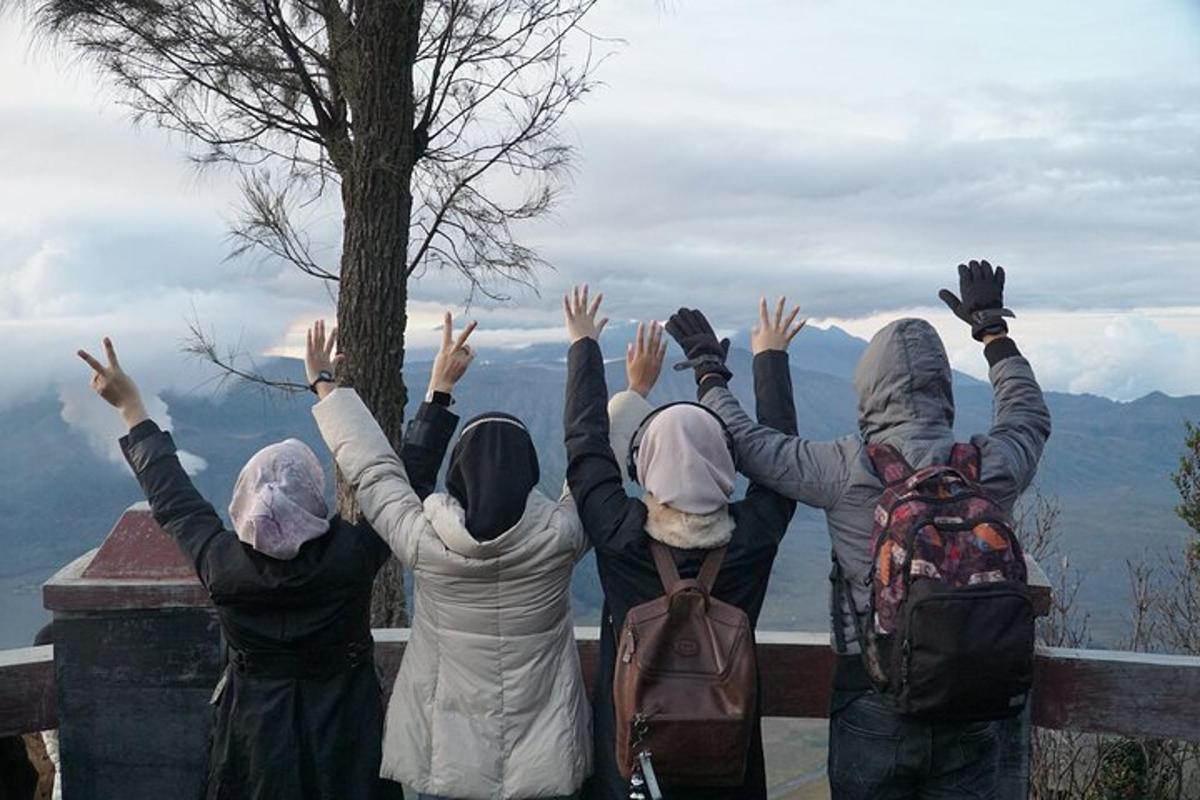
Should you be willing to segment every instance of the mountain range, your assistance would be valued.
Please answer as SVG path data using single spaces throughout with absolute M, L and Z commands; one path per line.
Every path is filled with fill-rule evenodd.
M 1200 396 L 1170 397 L 1157 392 L 1125 404 L 1100 397 L 1050 392 L 1048 398 L 1055 424 L 1037 479 L 1038 491 L 1061 504 L 1062 551 L 1082 579 L 1081 599 L 1099 643 L 1117 640 L 1129 604 L 1125 560 L 1178 552 L 1189 532 L 1173 511 L 1177 499 L 1170 478 L 1182 451 L 1185 419 L 1200 420 Z M 128 470 L 98 453 L 64 421 L 58 393 L 50 391 L 3 410 L 0 423 L 7 458 L 0 460 L 0 605 L 0 648 L 25 645 L 44 619 L 39 585 L 51 572 L 101 541 L 124 508 L 142 497 Z M 267 393 L 243 384 L 223 390 L 164 394 L 179 445 L 208 463 L 194 480 L 219 510 L 226 508 L 237 471 L 260 446 L 291 436 L 308 441 L 319 454 L 325 452 L 310 413 L 311 396 Z M 506 410 L 525 419 L 541 456 L 544 489 L 557 493 L 564 471 L 561 412 L 565 369 L 565 345 L 543 344 L 482 354 L 457 390 L 455 410 L 465 418 L 485 410 Z M 808 438 L 827 439 L 856 432 L 856 397 L 850 377 L 866 343 L 836 328 L 806 330 L 792 346 L 791 362 L 800 429 Z M 782 546 L 761 624 L 766 629 L 824 630 L 827 626 L 829 544 L 820 513 L 801 507 Z M 956 430 L 963 438 L 988 428 L 991 411 L 991 386 L 964 374 L 955 374 Z M 597 624 L 600 594 L 590 557 L 575 579 L 576 612 L 581 624 Z M 605 332 L 610 394 L 624 387 L 623 353 L 630 329 L 619 327 Z M 735 336 L 729 362 L 735 374 L 733 388 L 746 404 L 750 401 L 751 358 L 745 334 Z M 694 397 L 691 375 L 666 369 L 651 398 L 655 403 Z M 427 381 L 429 352 L 415 351 L 405 371 L 411 397 L 420 399 Z M 273 375 L 300 378 L 303 366 L 295 360 L 275 359 L 260 365 Z

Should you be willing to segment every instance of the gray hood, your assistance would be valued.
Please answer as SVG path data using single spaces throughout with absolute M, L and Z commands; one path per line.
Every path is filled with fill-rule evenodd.
M 952 439 L 951 430 L 954 420 L 951 368 L 942 342 L 935 329 L 925 320 L 908 318 L 889 323 L 873 337 L 856 368 L 854 384 L 859 396 L 859 427 L 864 440 L 883 442 L 891 440 L 897 444 L 908 439 L 941 440 Z

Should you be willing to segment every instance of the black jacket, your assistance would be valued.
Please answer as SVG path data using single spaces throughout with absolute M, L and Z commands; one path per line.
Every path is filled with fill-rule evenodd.
M 375 574 L 391 555 L 387 545 L 368 526 L 334 518 L 327 534 L 303 544 L 296 558 L 282 562 L 259 553 L 228 531 L 210 504 L 200 495 L 180 465 L 171 436 L 149 420 L 135 427 L 120 444 L 146 495 L 156 520 L 175 540 L 194 565 L 215 606 L 230 659 L 216 696 L 206 795 L 210 799 L 374 798 L 379 790 L 383 705 L 371 647 L 370 598 Z M 423 425 L 411 425 L 401 454 L 415 487 L 422 495 L 431 493 L 441 461 L 458 418 L 442 407 L 425 405 L 417 415 Z
M 596 551 L 598 570 L 605 597 L 601 629 L 600 660 L 594 696 L 595 775 L 586 788 L 585 797 L 607 800 L 627 800 L 628 784 L 620 775 L 616 764 L 612 680 L 615 663 L 615 639 L 630 608 L 663 595 L 664 590 L 653 563 L 645 527 L 647 511 L 641 500 L 627 496 L 621 471 L 610 446 L 604 366 L 600 348 L 593 339 L 583 339 L 569 350 L 565 413 L 565 425 L 568 462 L 567 479 L 585 529 Z M 753 483 L 742 500 L 729 506 L 736 527 L 714 589 L 714 596 L 745 611 L 752 625 L 757 624 L 777 550 L 795 509 L 794 502 Z M 759 421 L 787 433 L 796 432 L 794 401 L 786 352 L 767 352 L 755 357 L 754 372 Z M 745 783 L 741 787 L 709 790 L 671 791 L 671 800 L 727 798 L 741 800 L 766 799 L 767 793 L 760 724 L 756 724 Z M 673 550 L 682 576 L 695 577 L 706 551 Z

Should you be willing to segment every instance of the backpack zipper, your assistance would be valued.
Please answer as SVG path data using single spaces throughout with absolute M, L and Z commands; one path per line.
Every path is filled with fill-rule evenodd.
M 634 653 L 636 649 L 636 636 L 632 630 L 628 630 L 627 638 L 628 643 L 627 647 L 623 648 L 622 662 L 627 664 L 631 662 Z

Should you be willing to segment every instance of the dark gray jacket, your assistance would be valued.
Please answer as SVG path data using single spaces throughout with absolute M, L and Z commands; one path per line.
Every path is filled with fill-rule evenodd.
M 828 442 L 812 442 L 756 423 L 745 413 L 727 387 L 711 388 L 701 400 L 724 418 L 735 438 L 740 469 L 752 480 L 795 500 L 825 510 L 835 558 L 852 587 L 855 607 L 861 614 L 868 605 L 869 546 L 874 510 L 883 489 L 865 452 L 865 442 L 893 444 L 914 468 L 947 461 L 953 443 L 954 405 L 951 384 L 951 370 L 942 342 L 932 326 L 920 319 L 904 319 L 891 323 L 876 334 L 859 362 L 854 381 L 859 394 L 859 434 Z M 1032 481 L 1050 431 L 1050 414 L 1030 365 L 1009 338 L 996 340 L 985 348 L 994 390 L 994 421 L 990 432 L 971 437 L 982 453 L 982 485 L 1009 510 Z M 852 618 L 843 601 L 839 613 L 849 654 L 858 651 Z

